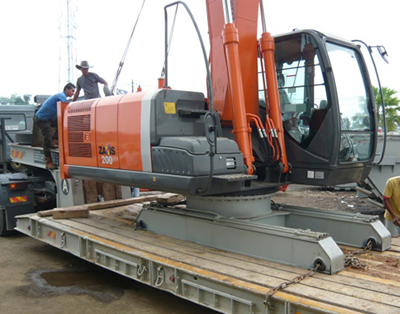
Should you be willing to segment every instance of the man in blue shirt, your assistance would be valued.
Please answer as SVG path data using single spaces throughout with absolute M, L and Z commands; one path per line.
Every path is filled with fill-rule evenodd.
M 100 94 L 98 86 L 98 83 L 105 84 L 103 85 L 108 86 L 107 82 L 97 74 L 89 71 L 90 67 L 88 61 L 82 61 L 80 65 L 76 65 L 77 69 L 81 70 L 82 74 L 77 81 L 76 92 L 72 101 L 76 101 L 79 96 L 81 88 L 84 90 L 84 98 L 89 99 L 100 98 Z
M 35 115 L 35 122 L 41 130 L 43 137 L 43 152 L 44 152 L 46 168 L 50 170 L 57 169 L 52 160 L 51 153 L 51 148 L 57 148 L 56 142 L 58 138 L 57 121 L 57 102 L 67 102 L 67 97 L 72 97 L 75 92 L 75 87 L 71 82 L 65 85 L 63 92 L 54 95 L 48 98 L 41 106 Z M 52 134 L 52 127 L 56 128 L 54 134 Z

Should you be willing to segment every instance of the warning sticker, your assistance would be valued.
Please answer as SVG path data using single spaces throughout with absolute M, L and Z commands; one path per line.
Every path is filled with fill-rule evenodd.
M 56 233 L 52 231 L 47 231 L 47 236 L 52 239 L 55 240 L 56 238 Z
M 10 203 L 14 203 L 27 202 L 27 196 L 19 196 L 15 197 L 10 197 Z
M 12 150 L 11 154 L 13 158 L 17 158 L 22 159 L 23 157 L 23 152 L 21 151 L 16 150 Z
M 167 114 L 176 114 L 176 112 L 175 103 L 171 102 L 164 102 L 164 107 L 166 115 Z

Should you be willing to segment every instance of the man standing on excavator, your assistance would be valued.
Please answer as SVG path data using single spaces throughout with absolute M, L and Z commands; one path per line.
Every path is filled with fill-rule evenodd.
M 386 228 L 387 228 L 393 237 L 398 237 L 400 234 L 400 176 L 396 176 L 389 179 L 386 184 L 383 194 L 383 198 L 384 204 L 386 210 L 384 215 Z
M 81 70 L 82 74 L 77 81 L 76 91 L 74 96 L 73 101 L 76 101 L 79 96 L 81 88 L 84 90 L 84 98 L 87 99 L 99 98 L 100 96 L 98 85 L 98 83 L 104 84 L 105 87 L 108 87 L 108 83 L 102 78 L 97 74 L 89 71 L 90 67 L 88 61 L 82 61 L 80 65 L 76 65 L 77 69 Z
M 39 109 L 36 113 L 34 118 L 36 123 L 40 129 L 42 133 L 43 137 L 43 150 L 45 158 L 45 164 L 47 169 L 52 170 L 57 169 L 52 160 L 51 153 L 51 148 L 57 148 L 56 142 L 58 138 L 57 123 L 57 101 L 66 102 L 68 97 L 72 97 L 75 92 L 75 87 L 71 82 L 65 85 L 63 92 L 54 95 L 50 97 L 41 105 Z M 52 135 L 52 127 L 56 128 L 55 132 Z

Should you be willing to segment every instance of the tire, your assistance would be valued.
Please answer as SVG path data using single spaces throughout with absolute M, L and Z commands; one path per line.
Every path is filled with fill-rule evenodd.
M 0 209 L 0 236 L 5 236 L 10 234 L 11 232 L 7 230 L 6 221 L 5 209 L 6 208 L 2 207 Z
M 23 168 L 23 165 L 20 163 L 19 163 L 12 161 L 10 164 L 10 168 L 14 171 L 18 172 L 22 170 L 21 169 Z

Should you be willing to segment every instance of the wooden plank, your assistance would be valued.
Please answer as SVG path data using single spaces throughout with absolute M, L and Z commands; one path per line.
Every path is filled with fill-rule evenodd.
M 392 245 L 390 249 L 390 251 L 398 253 L 400 253 L 400 246 L 394 245 Z
M 41 217 L 51 216 L 54 210 L 69 210 L 86 208 L 91 211 L 117 207 L 134 204 L 137 203 L 141 203 L 155 200 L 157 196 L 149 195 L 150 196 L 145 196 L 134 198 L 121 199 L 117 200 L 113 200 L 101 202 L 74 206 L 62 208 L 56 208 L 52 210 L 41 211 L 37 213 Z
M 106 201 L 110 200 L 114 200 L 117 198 L 116 189 L 117 186 L 115 184 L 107 183 L 102 183 L 101 186 L 101 193 L 104 198 Z
M 87 204 L 94 203 L 98 201 L 98 194 L 96 181 L 90 180 L 84 180 L 82 181 L 84 194 L 85 203 Z
M 53 218 L 56 219 L 76 218 L 86 218 L 89 216 L 89 212 L 88 208 L 74 208 L 72 209 L 66 209 L 68 210 L 60 209 L 55 209 L 53 212 Z
M 64 218 L 83 218 L 88 217 L 88 206 L 84 205 L 80 205 L 78 206 L 71 207 L 65 208 L 57 208 L 50 210 L 40 211 L 37 213 L 39 217 L 46 217 L 53 216 L 54 218 L 54 213 L 58 213 L 55 215 L 59 218 L 61 217 L 59 216 L 68 215 L 66 214 L 60 214 L 70 212 L 72 216 Z M 87 212 L 86 217 L 83 213 L 77 216 L 73 216 L 74 214 L 72 213 L 77 213 L 80 212 L 82 213 Z
M 220 250 L 209 248 L 212 252 L 208 252 L 204 250 L 204 246 L 197 245 L 198 249 L 191 249 L 187 247 L 180 247 L 176 242 L 175 245 L 165 243 L 165 237 L 159 236 L 146 232 L 133 232 L 133 230 L 128 230 L 128 236 L 120 226 L 113 228 L 114 230 L 118 230 L 118 234 L 108 232 L 104 222 L 111 223 L 106 219 L 102 218 L 101 221 L 85 220 L 91 223 L 95 222 L 94 226 L 88 226 L 80 227 L 85 231 L 97 233 L 102 229 L 101 235 L 113 240 L 131 246 L 133 241 L 134 247 L 142 251 L 155 253 L 175 260 L 177 259 L 186 263 L 201 265 L 209 270 L 221 271 L 226 275 L 231 274 L 235 274 L 235 278 L 247 278 L 254 284 L 258 284 L 265 285 L 269 287 L 279 284 L 284 280 L 288 280 L 293 278 L 293 273 L 277 269 L 273 269 L 266 267 L 260 267 L 260 263 L 254 264 L 248 262 L 246 263 L 235 258 L 228 258 L 224 255 L 220 255 Z M 398 296 L 389 296 L 379 291 L 365 291 L 354 286 L 351 280 L 346 285 L 333 283 L 325 279 L 337 277 L 320 274 L 316 274 L 319 278 L 309 278 L 300 284 L 301 287 L 293 288 L 291 287 L 288 291 L 304 296 L 308 298 L 312 298 L 318 295 L 318 301 L 333 303 L 338 302 L 343 303 L 343 300 L 347 298 L 350 303 L 344 306 L 351 308 L 353 304 L 358 303 L 364 305 L 358 309 L 369 308 L 379 308 L 383 310 L 385 306 L 400 306 Z M 146 234 L 146 243 L 141 243 L 138 239 L 138 234 Z M 354 295 L 361 295 L 356 300 L 352 299 Z M 135 239 L 129 237 L 129 235 L 135 235 Z M 298 272 L 302 272 L 304 270 L 294 269 Z M 369 299 L 374 300 L 372 306 Z M 71 221 L 67 224 L 71 227 Z M 385 305 L 385 302 L 391 303 Z
M 120 199 L 124 198 L 122 196 L 122 186 L 120 185 L 116 185 L 116 199 Z
M 400 245 L 400 237 L 392 237 L 392 242 L 391 240 L 392 245 L 394 245 L 399 247 Z
M 153 201 L 155 200 L 157 196 L 153 195 L 147 195 L 149 196 L 144 196 L 140 197 L 123 199 L 117 200 L 113 200 L 95 203 L 85 205 L 88 206 L 89 210 L 97 210 L 115 207 L 123 206 L 138 203 Z
M 350 280 L 355 280 L 359 281 L 362 280 L 371 285 L 373 285 L 373 288 L 380 291 L 380 287 L 383 286 L 387 287 L 391 290 L 387 293 L 397 294 L 398 298 L 399 297 L 397 291 L 400 290 L 395 287 L 400 287 L 400 282 L 392 280 L 374 277 L 370 276 L 368 272 L 362 273 L 361 272 L 347 271 L 347 269 L 343 270 L 345 271 L 339 272 L 340 276 L 343 276 L 351 278 Z M 386 291 L 381 291 L 382 292 L 386 293 L 384 292 Z
M 53 210 L 44 210 L 46 211 L 41 211 L 37 212 L 37 215 L 40 217 L 48 217 L 53 215 Z
M 166 205 L 170 205 L 175 204 L 184 200 L 185 198 L 184 196 L 180 194 L 170 193 L 167 193 L 157 196 L 156 201 L 161 204 Z
M 61 208 L 57 208 L 50 210 L 41 211 L 37 212 L 38 217 L 43 217 L 54 216 L 54 212 L 71 212 L 70 215 L 72 215 L 72 212 L 77 212 L 82 211 L 82 213 L 86 210 L 100 210 L 110 208 L 115 208 L 128 205 L 150 201 L 154 201 L 157 196 L 150 195 L 134 198 L 123 199 L 117 200 L 113 200 L 95 203 L 90 204 L 73 206 L 69 207 Z M 88 216 L 82 216 L 83 214 L 80 216 L 72 217 L 64 217 L 67 218 L 84 218 Z M 59 213 L 56 218 L 61 218 Z

